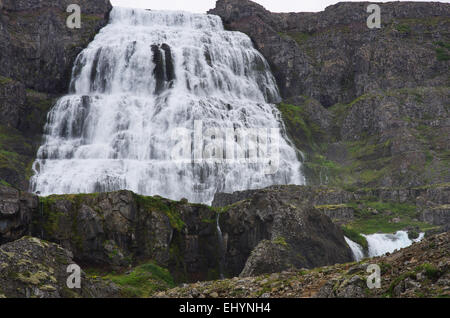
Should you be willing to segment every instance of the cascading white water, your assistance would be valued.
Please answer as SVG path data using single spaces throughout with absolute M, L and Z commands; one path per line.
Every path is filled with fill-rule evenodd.
M 424 233 L 420 233 L 419 237 L 413 240 L 409 239 L 407 231 L 399 231 L 394 234 L 381 234 L 363 235 L 366 239 L 368 243 L 368 249 L 369 257 L 373 257 L 385 255 L 387 253 L 391 253 L 398 250 L 411 246 L 414 242 L 420 242 L 424 237 Z
M 362 235 L 366 238 L 368 245 L 368 257 L 373 257 L 382 256 L 387 253 L 391 253 L 396 251 L 410 246 L 414 243 L 419 242 L 424 238 L 425 233 L 420 233 L 418 238 L 413 240 L 409 239 L 408 233 L 404 231 L 399 231 L 394 234 L 380 234 Z M 366 256 L 364 250 L 362 246 L 346 237 L 344 237 L 352 252 L 355 261 L 359 261 Z
M 349 246 L 351 250 L 353 255 L 354 261 L 358 262 L 364 258 L 364 252 L 362 246 L 353 241 L 348 238 L 344 236 L 344 238 L 346 242 Z
M 69 95 L 61 98 L 49 113 L 44 142 L 40 148 L 34 166 L 35 175 L 31 179 L 32 190 L 42 195 L 99 192 L 126 189 L 145 195 L 159 195 L 177 200 L 186 198 L 193 202 L 210 203 L 216 191 L 227 192 L 266 187 L 275 184 L 304 184 L 296 151 L 286 139 L 280 115 L 273 103 L 280 100 L 276 84 L 265 59 L 252 45 L 250 38 L 242 33 L 225 31 L 219 16 L 173 12 L 140 10 L 115 7 L 112 11 L 109 24 L 101 30 L 94 40 L 78 57 L 74 65 Z M 213 135 L 188 150 L 188 160 L 173 160 L 173 153 L 192 144 L 172 137 L 180 128 L 192 133 L 194 140 L 212 127 L 234 132 L 232 138 L 226 140 L 227 149 L 244 149 L 240 135 L 234 135 L 253 128 L 272 128 L 278 131 L 267 136 L 266 144 L 278 140 L 279 159 L 273 173 L 269 175 L 265 167 L 274 163 L 260 147 L 256 153 L 259 161 L 220 162 L 207 160 L 198 160 L 195 149 L 205 150 L 220 138 Z M 241 151 L 249 160 L 250 151 Z M 256 143 L 264 144 L 260 135 Z

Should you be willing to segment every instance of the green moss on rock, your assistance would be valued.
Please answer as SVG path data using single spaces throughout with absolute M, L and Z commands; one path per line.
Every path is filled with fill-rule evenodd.
M 174 281 L 171 275 L 167 269 L 162 268 L 151 262 L 143 264 L 126 273 L 118 274 L 110 274 L 102 277 L 105 279 L 110 280 L 121 287 L 122 296 L 133 298 L 142 298 L 151 297 L 154 293 L 163 291 L 175 287 Z

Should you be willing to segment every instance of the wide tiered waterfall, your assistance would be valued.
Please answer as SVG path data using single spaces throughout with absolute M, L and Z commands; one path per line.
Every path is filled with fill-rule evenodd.
M 296 152 L 285 136 L 279 113 L 273 103 L 280 100 L 276 84 L 265 59 L 252 45 L 251 39 L 242 33 L 225 31 L 219 16 L 187 13 L 114 8 L 111 13 L 110 22 L 78 57 L 74 65 L 69 95 L 62 97 L 49 113 L 44 142 L 40 148 L 34 166 L 35 174 L 31 180 L 32 190 L 42 195 L 99 192 L 126 189 L 147 195 L 159 195 L 178 200 L 185 197 L 193 202 L 209 203 L 217 191 L 228 192 L 264 187 L 275 184 L 304 184 Z

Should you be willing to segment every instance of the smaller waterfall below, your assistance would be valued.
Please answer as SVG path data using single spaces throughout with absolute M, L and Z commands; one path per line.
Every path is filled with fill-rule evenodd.
M 368 245 L 368 256 L 366 251 L 364 251 L 363 247 L 357 243 L 344 236 L 345 240 L 350 248 L 352 252 L 354 260 L 358 262 L 365 257 L 369 257 L 370 258 L 384 255 L 387 253 L 392 253 L 399 250 L 410 246 L 414 243 L 419 242 L 424 238 L 425 233 L 420 233 L 419 237 L 413 240 L 409 239 L 407 231 L 399 231 L 394 234 L 380 234 L 362 235 L 366 238 Z
M 220 213 L 217 213 L 216 220 L 217 233 L 219 246 L 219 269 L 220 279 L 224 279 L 224 272 L 223 267 L 224 269 L 225 253 L 225 246 L 223 238 L 223 235 L 220 226 Z
M 375 257 L 384 255 L 387 253 L 391 253 L 396 251 L 410 246 L 414 243 L 419 242 L 424 238 L 424 233 L 421 233 L 417 239 L 413 240 L 409 239 L 407 231 L 399 231 L 394 234 L 381 234 L 363 235 L 366 239 L 368 243 L 368 249 L 369 257 Z
M 348 238 L 344 236 L 345 240 L 349 246 L 352 251 L 353 255 L 355 261 L 358 262 L 364 258 L 364 252 L 362 246 L 353 241 Z

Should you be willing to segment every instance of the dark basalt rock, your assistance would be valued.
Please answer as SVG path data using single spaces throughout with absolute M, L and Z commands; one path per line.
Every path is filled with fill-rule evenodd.
M 29 190 L 29 179 L 32 175 L 31 166 L 40 145 L 47 114 L 57 97 L 67 91 L 74 61 L 79 52 L 90 42 L 98 31 L 106 24 L 112 7 L 108 0 L 56 0 L 1 0 L 0 5 L 0 164 L 0 179 L 22 190 Z M 81 9 L 81 29 L 69 29 L 66 25 L 66 20 L 70 14 L 66 10 L 70 4 L 79 4 Z M 83 124 L 80 117 L 79 127 L 74 127 L 76 134 L 80 133 L 78 128 Z
M 78 53 L 92 40 L 95 35 L 107 22 L 109 13 L 112 8 L 109 0 L 96 1 L 90 0 L 60 0 L 56 1 L 50 0 L 37 1 L 29 0 L 4 0 L 0 9 L 0 75 L 12 78 L 37 91 L 60 94 L 66 92 L 68 87 L 73 64 Z M 66 20 L 71 13 L 67 13 L 66 9 L 71 4 L 78 4 L 81 9 L 81 29 L 71 29 L 66 26 Z
M 240 31 L 249 35 L 271 65 L 284 98 L 306 95 L 314 98 L 327 107 L 339 103 L 349 103 L 357 97 L 371 91 L 389 88 L 448 85 L 449 62 L 437 59 L 435 42 L 442 41 L 449 42 L 450 5 L 445 3 L 421 3 L 403 2 L 381 3 L 382 29 L 372 30 L 368 28 L 366 22 L 369 15 L 366 11 L 369 2 L 353 3 L 340 3 L 327 7 L 325 11 L 316 13 L 271 13 L 259 5 L 247 0 L 218 0 L 216 6 L 208 13 L 220 15 L 228 29 Z
M 289 255 L 297 255 L 297 260 L 292 262 L 292 266 L 309 267 L 351 261 L 351 253 L 343 238 L 342 232 L 333 224 L 329 218 L 307 205 L 301 208 L 274 201 L 267 207 L 271 194 L 257 195 L 251 203 L 246 202 L 232 207 L 220 217 L 224 246 L 218 244 L 216 221 L 216 213 L 205 206 L 171 201 L 160 198 L 144 198 L 126 191 L 105 194 L 70 196 L 53 196 L 42 200 L 43 216 L 35 215 L 33 234 L 38 235 L 44 229 L 43 238 L 56 242 L 73 251 L 75 260 L 83 264 L 95 264 L 101 266 L 125 267 L 135 261 L 152 259 L 162 266 L 169 268 L 178 281 L 194 281 L 218 277 L 221 260 L 225 276 L 236 276 L 240 274 L 251 252 L 262 240 L 286 240 Z
M 0 245 L 4 243 L 16 240 L 30 233 L 31 222 L 33 213 L 38 209 L 38 197 L 28 193 L 23 193 L 15 189 L 1 185 L 0 186 Z
M 352 261 L 352 254 L 344 239 L 343 233 L 328 217 L 321 213 L 306 202 L 294 204 L 289 204 L 278 192 L 256 192 L 249 200 L 238 203 L 231 207 L 221 218 L 221 226 L 226 248 L 225 261 L 225 268 L 234 276 L 242 271 L 241 276 L 251 276 L 259 274 L 278 272 L 289 269 L 310 268 Z
M 119 192 L 69 196 L 53 196 L 41 199 L 42 215 L 38 211 L 32 216 L 34 220 L 32 234 L 50 241 L 57 242 L 73 252 L 76 261 L 84 265 L 114 268 L 114 269 L 125 268 L 136 262 L 152 260 L 164 267 L 170 269 L 176 281 L 194 281 L 218 277 L 219 250 L 216 228 L 213 224 L 215 219 L 215 212 L 205 206 L 172 201 L 157 197 L 142 197 L 127 191 Z
M 450 182 L 448 151 L 450 142 L 448 126 L 450 46 L 450 4 L 434 2 L 400 2 L 380 3 L 382 29 L 368 29 L 366 22 L 369 15 L 366 11 L 369 2 L 351 3 L 339 3 L 316 13 L 272 13 L 256 3 L 246 0 L 218 0 L 215 9 L 208 12 L 220 16 L 228 29 L 244 32 L 251 37 L 256 47 L 267 59 L 277 80 L 284 102 L 279 107 L 286 125 L 288 135 L 298 149 L 303 152 L 303 172 L 309 184 L 366 187 L 409 187 Z
M 175 79 L 175 71 L 174 66 L 173 59 L 170 46 L 165 43 L 159 46 L 157 45 L 152 45 L 151 48 L 153 55 L 153 60 L 155 67 L 153 74 L 156 80 L 156 84 L 155 93 L 159 94 L 168 88 L 170 88 L 172 84 Z
M 324 214 L 315 209 L 307 202 L 288 203 L 280 191 L 255 193 L 250 201 L 245 201 L 218 211 L 203 205 L 172 201 L 157 197 L 142 197 L 127 191 L 86 195 L 66 195 L 41 198 L 38 204 L 38 198 L 3 186 L 0 195 L 0 224 L 7 224 L 1 230 L 2 243 L 9 242 L 29 233 L 36 237 L 57 243 L 71 251 L 75 261 L 82 265 L 120 269 L 142 261 L 152 260 L 171 271 L 176 281 L 194 281 L 218 278 L 222 274 L 228 277 L 238 276 L 243 270 L 250 255 L 255 248 L 261 249 L 262 241 L 267 240 L 275 246 L 283 247 L 288 255 L 286 266 L 295 267 L 313 267 L 351 260 L 351 253 L 339 228 Z M 219 217 L 223 240 L 218 240 L 217 213 L 221 213 Z M 266 271 L 272 272 L 275 268 Z

